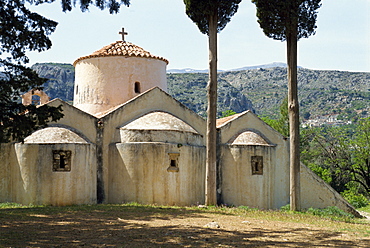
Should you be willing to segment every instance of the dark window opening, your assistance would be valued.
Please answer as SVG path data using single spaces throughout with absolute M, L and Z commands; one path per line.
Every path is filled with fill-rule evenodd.
M 136 93 L 141 93 L 140 82 L 135 82 L 134 87 L 135 94 Z
M 76 87 L 76 96 L 78 93 L 78 84 Z
M 261 156 L 251 156 L 251 163 L 252 171 L 252 175 L 263 175 L 263 157 Z
M 168 153 L 170 161 L 170 165 L 167 169 L 168 172 L 177 172 L 179 171 L 178 162 L 178 158 L 180 154 L 178 153 Z
M 32 95 L 32 104 L 35 105 L 40 105 L 41 103 L 41 97 L 37 95 Z
M 53 150 L 53 171 L 71 171 L 71 156 L 72 152 L 68 150 Z
M 61 169 L 65 169 L 66 164 L 65 161 L 65 156 L 64 155 L 60 155 L 60 166 L 59 166 Z

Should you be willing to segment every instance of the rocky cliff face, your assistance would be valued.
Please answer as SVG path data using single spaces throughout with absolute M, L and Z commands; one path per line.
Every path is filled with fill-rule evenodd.
M 169 94 L 182 103 L 202 116 L 206 118 L 207 102 L 207 88 L 208 74 L 200 73 L 183 73 L 181 74 L 168 74 L 167 77 Z M 232 110 L 238 113 L 248 110 L 254 111 L 253 105 L 251 101 L 231 84 L 224 80 L 218 80 L 218 100 L 217 104 L 218 110 L 218 117 L 222 116 L 222 112 L 228 110 Z
M 48 94 L 51 99 L 59 98 L 65 101 L 69 102 L 73 101 L 74 73 L 74 69 L 73 65 L 69 64 L 47 63 L 40 64 L 36 64 L 31 67 L 42 77 L 49 79 L 47 83 L 44 86 L 44 91 Z

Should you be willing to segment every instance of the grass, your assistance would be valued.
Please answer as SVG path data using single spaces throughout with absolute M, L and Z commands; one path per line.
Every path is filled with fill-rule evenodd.
M 369 213 L 370 215 L 370 204 L 366 206 L 358 209 L 359 211 L 363 211 Z

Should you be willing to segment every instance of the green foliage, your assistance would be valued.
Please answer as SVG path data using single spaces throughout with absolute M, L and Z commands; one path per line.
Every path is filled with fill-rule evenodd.
M 231 116 L 236 114 L 236 112 L 232 110 L 225 110 L 227 111 L 223 111 L 221 117 L 221 118 Z
M 238 9 L 238 4 L 242 1 L 240 0 L 184 0 L 184 4 L 186 5 L 186 13 L 191 20 L 197 25 L 200 31 L 204 34 L 208 34 L 209 28 L 209 17 L 216 12 L 218 15 L 218 21 L 217 28 L 218 32 L 222 31 L 230 20 L 232 16 L 236 13 Z
M 368 205 L 357 210 L 363 211 L 369 213 L 370 213 L 370 204 L 368 204 Z
M 280 106 L 280 112 L 279 119 L 275 120 L 267 117 L 260 118 L 273 128 L 279 132 L 283 135 L 287 137 L 289 136 L 289 125 L 288 106 L 288 99 L 286 96 Z
M 25 207 L 21 204 L 15 203 L 6 202 L 4 203 L 0 203 L 0 209 L 5 209 L 16 208 L 20 208 Z
M 102 10 L 108 8 L 110 13 L 110 14 L 117 13 L 118 13 L 121 5 L 123 4 L 127 6 L 131 5 L 130 4 L 130 0 L 119 0 L 121 1 L 113 0 L 98 0 L 94 2 L 90 0 L 79 0 L 80 8 L 82 12 L 84 12 L 88 10 L 90 5 L 94 5 L 98 8 Z M 70 11 L 71 11 L 74 6 L 76 5 L 76 1 L 66 0 L 61 0 L 63 12 Z M 48 1 L 49 2 L 53 2 L 56 0 L 40 0 L 38 1 L 44 2 Z
M 41 78 L 32 70 L 22 65 L 29 61 L 25 51 L 36 51 L 40 52 L 50 48 L 51 42 L 48 37 L 55 29 L 57 23 L 29 10 L 25 5 L 25 1 L 16 0 L 14 1 L 6 0 L 0 2 L 0 21 L 1 25 L 0 40 L 1 44 L 0 53 L 2 56 L 0 60 L 0 71 L 2 74 L 0 78 L 0 142 L 20 141 L 26 136 L 39 127 L 44 127 L 48 122 L 57 120 L 62 117 L 61 108 L 43 106 L 38 108 L 32 105 L 25 106 L 20 103 L 20 98 L 21 94 L 33 88 L 38 89 L 46 80 Z M 33 1 L 29 0 L 28 3 L 33 4 L 43 3 L 45 1 Z
M 302 161 L 312 169 L 326 181 L 335 189 L 339 192 L 344 192 L 351 189 L 354 194 L 370 196 L 370 118 L 368 117 L 351 126 L 329 127 L 313 128 L 302 133 L 301 154 Z
M 355 217 L 351 214 L 347 213 L 335 206 L 331 206 L 323 209 L 310 208 L 307 210 L 307 214 L 308 213 L 322 217 L 327 217 L 334 220 L 336 219 L 340 219 L 344 218 L 347 219 L 351 219 Z
M 280 210 L 285 212 L 290 211 L 290 204 L 288 204 L 286 205 L 281 207 Z
M 270 38 L 283 41 L 287 39 L 288 34 L 297 33 L 298 39 L 303 38 L 307 38 L 314 33 L 316 26 L 317 10 L 321 5 L 321 0 L 287 0 L 283 1 L 279 0 L 251 0 L 256 5 L 258 22 L 264 33 Z
M 340 194 L 355 208 L 359 208 L 366 207 L 369 203 L 369 201 L 364 195 L 357 192 L 353 192 L 353 190 L 346 190 Z

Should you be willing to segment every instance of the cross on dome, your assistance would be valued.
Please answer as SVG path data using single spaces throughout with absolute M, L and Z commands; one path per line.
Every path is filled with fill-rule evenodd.
M 123 36 L 128 35 L 128 33 L 124 31 L 124 29 L 123 27 L 121 32 L 118 33 L 122 35 L 122 41 L 125 41 L 125 37 Z

